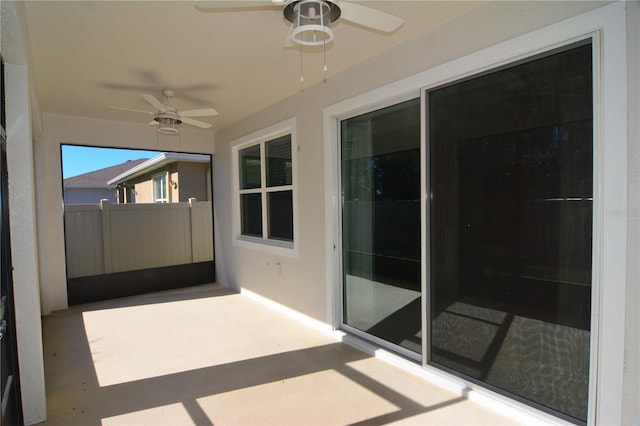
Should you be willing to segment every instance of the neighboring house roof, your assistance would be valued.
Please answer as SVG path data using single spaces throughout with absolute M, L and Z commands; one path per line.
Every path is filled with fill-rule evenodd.
M 95 188 L 107 188 L 111 179 L 134 167 L 147 161 L 147 158 L 140 158 L 142 159 L 130 160 L 124 163 L 112 166 L 64 179 L 63 184 L 64 188 L 84 188 L 88 189 Z
M 173 153 L 163 153 L 159 155 L 139 164 L 133 166 L 106 182 L 110 185 L 115 185 L 132 179 L 163 167 L 170 163 L 179 162 L 208 163 L 212 160 L 209 155 L 201 154 Z

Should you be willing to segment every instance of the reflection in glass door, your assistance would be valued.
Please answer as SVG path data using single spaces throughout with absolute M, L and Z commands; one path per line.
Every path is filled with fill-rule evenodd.
M 342 226 L 343 296 L 343 325 L 378 338 L 416 354 L 421 353 L 421 256 L 420 171 L 420 103 L 419 98 L 341 121 Z
M 593 172 L 593 104 L 592 45 L 585 42 L 497 71 L 428 91 L 429 178 L 430 182 L 430 295 L 430 336 L 429 363 L 575 422 L 586 422 L 588 407 L 591 323 Z

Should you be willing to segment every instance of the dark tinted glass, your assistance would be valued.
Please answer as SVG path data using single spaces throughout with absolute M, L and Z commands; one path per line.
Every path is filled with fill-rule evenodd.
M 288 135 L 283 137 L 270 141 L 265 144 L 266 149 L 267 183 L 268 187 L 288 185 L 292 185 L 292 164 L 291 141 L 291 136 Z
M 343 201 L 342 209 L 343 231 L 342 239 L 343 253 L 343 323 L 417 353 L 421 352 L 421 329 L 420 194 L 420 101 L 417 99 L 342 121 L 341 126 L 342 181 Z
M 269 238 L 289 241 L 293 241 L 293 210 L 292 191 L 268 192 L 268 204 Z
M 489 74 L 431 91 L 428 100 L 428 131 L 430 151 L 430 278 L 431 334 L 430 363 L 490 386 L 578 422 L 587 421 L 591 302 L 593 169 L 592 64 L 591 44 L 564 50 Z
M 261 187 L 261 168 L 260 149 L 260 145 L 256 145 L 239 151 L 240 171 L 240 189 L 252 189 Z
M 262 196 L 258 193 L 253 193 L 251 194 L 242 194 L 241 197 L 242 224 L 241 225 L 242 229 L 241 233 L 244 235 L 262 237 Z

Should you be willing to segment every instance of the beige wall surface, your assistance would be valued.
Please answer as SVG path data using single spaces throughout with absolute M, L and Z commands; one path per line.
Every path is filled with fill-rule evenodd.
M 153 203 L 153 184 L 152 180 L 148 180 L 134 184 L 135 192 L 135 199 L 136 203 Z
M 47 261 L 38 250 L 42 235 L 38 230 L 43 222 L 38 212 L 41 207 L 37 198 L 41 180 L 35 173 L 35 169 L 42 164 L 40 113 L 34 94 L 29 41 L 26 31 L 24 5 L 20 2 L 0 1 L 1 19 L 0 29 L 1 39 L 1 50 L 5 64 L 5 100 L 7 151 L 7 171 L 9 175 L 9 186 L 10 224 L 15 312 L 15 328 L 18 336 L 17 343 L 18 361 L 20 368 L 21 394 L 25 424 L 31 424 L 43 421 L 47 416 L 43 357 L 42 350 L 41 300 L 46 297 L 46 290 L 41 290 L 42 267 Z M 61 193 L 62 184 L 61 179 L 58 185 Z
M 175 163 L 171 165 L 167 179 L 168 202 L 173 203 L 181 201 L 179 191 L 180 193 L 179 180 L 179 174 L 177 171 L 177 166 Z
M 186 202 L 191 198 L 195 198 L 199 201 L 210 201 L 207 182 L 210 164 L 196 163 L 178 162 L 177 169 L 176 178 L 171 178 L 176 180 L 177 184 L 177 188 L 175 189 L 176 199 L 172 200 L 174 202 Z
M 635 1 L 627 5 L 628 14 L 627 19 L 627 73 L 629 77 L 628 88 L 627 112 L 628 124 L 628 156 L 627 160 L 628 174 L 628 209 L 627 271 L 626 320 L 625 348 L 624 357 L 624 373 L 622 423 L 631 425 L 640 423 L 640 261 L 640 194 L 640 2 Z

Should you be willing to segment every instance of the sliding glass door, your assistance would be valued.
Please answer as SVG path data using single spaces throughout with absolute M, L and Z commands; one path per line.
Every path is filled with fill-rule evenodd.
M 422 112 L 419 98 L 340 121 L 340 173 L 342 196 L 342 323 L 344 329 L 424 363 L 575 423 L 586 423 L 588 408 L 591 332 L 594 151 L 592 43 L 586 40 L 461 80 L 423 90 Z M 421 151 L 421 134 L 426 144 Z
M 421 275 L 420 152 L 420 100 L 416 99 L 341 121 L 342 220 L 343 322 L 347 328 L 369 335 L 414 354 L 421 353 Z
M 426 92 L 430 203 L 429 210 L 429 284 L 430 364 L 574 421 L 586 422 L 587 412 L 590 347 L 593 190 L 593 104 L 592 45 L 585 43 Z

